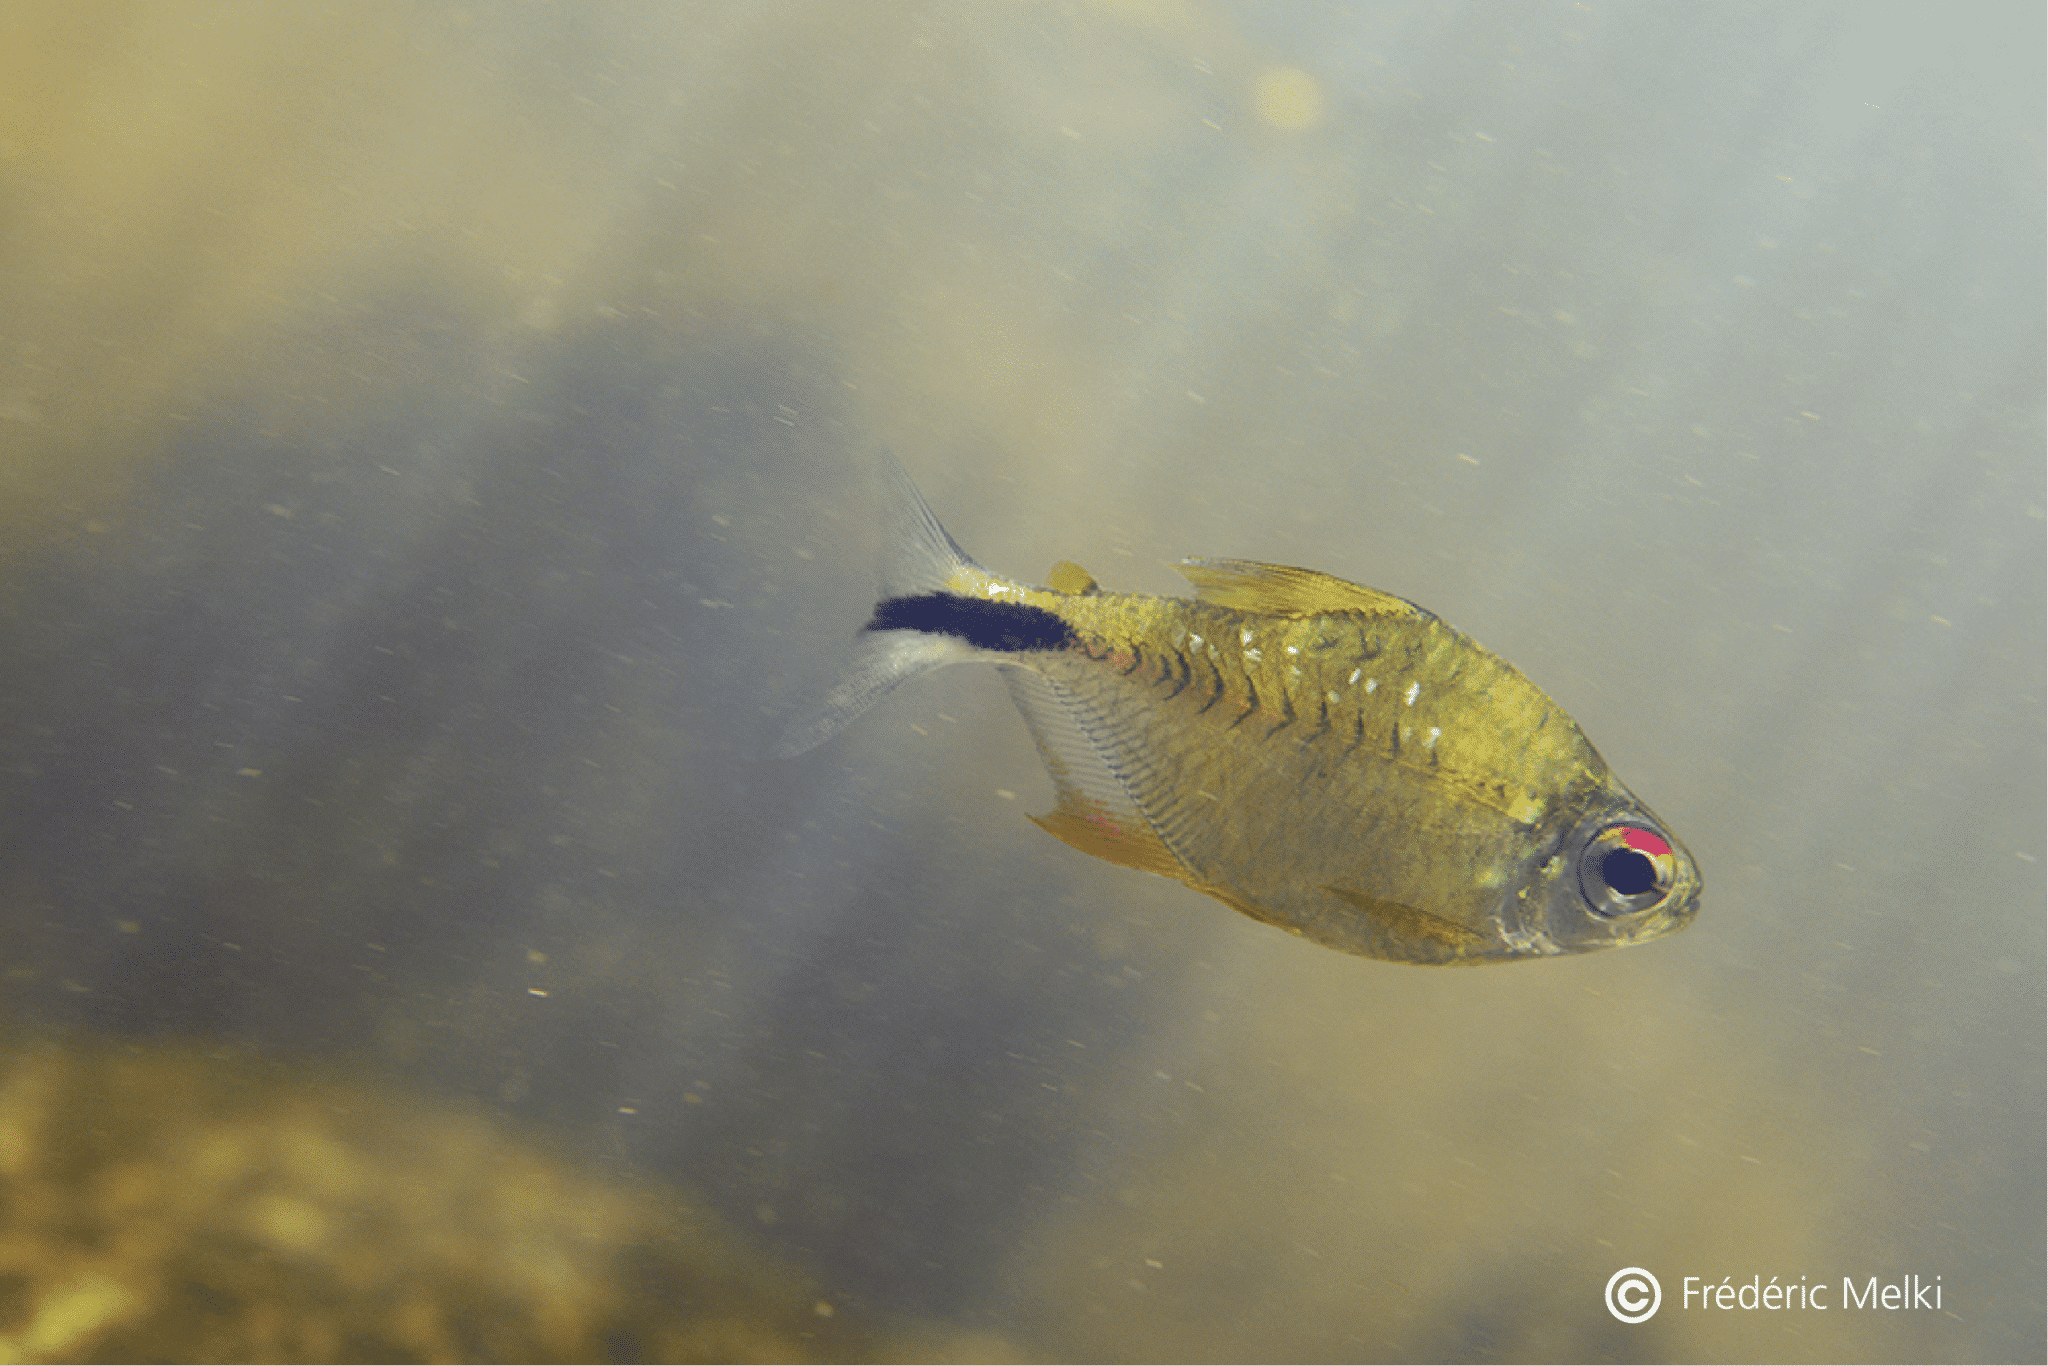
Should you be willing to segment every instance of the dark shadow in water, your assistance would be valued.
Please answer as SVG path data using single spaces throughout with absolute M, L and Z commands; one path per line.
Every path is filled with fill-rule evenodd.
M 938 1313 L 969 1299 L 1018 1234 L 1000 1211 L 1034 1212 L 1071 1139 L 1057 1096 L 1115 1055 L 1047 1056 L 1081 1020 L 1102 1040 L 1136 1036 L 1147 997 L 1103 990 L 1101 965 L 1018 866 L 924 873 L 931 853 L 890 832 L 834 856 L 829 877 L 802 884 L 804 812 L 846 786 L 845 761 L 782 763 L 764 756 L 777 723 L 860 620 L 872 580 L 859 443 L 837 427 L 819 361 L 750 327 L 609 324 L 535 346 L 512 397 L 459 328 L 406 325 L 398 307 L 285 350 L 327 360 L 404 335 L 403 380 L 381 403 L 285 439 L 266 434 L 262 399 L 222 399 L 149 460 L 124 521 L 104 534 L 53 534 L 14 583 L 0 684 L 10 714 L 5 949 L 34 1024 L 101 1034 L 235 1038 L 273 1054 L 356 1054 L 551 1123 L 594 1152 L 650 1163 L 687 1180 L 852 1291 L 903 1310 Z M 318 383 L 318 363 L 265 384 L 266 395 Z M 929 821 L 938 793 L 909 793 L 905 818 Z

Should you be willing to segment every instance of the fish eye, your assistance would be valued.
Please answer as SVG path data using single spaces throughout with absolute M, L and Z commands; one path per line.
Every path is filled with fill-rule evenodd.
M 1675 880 L 1676 864 L 1669 843 L 1659 834 L 1642 826 L 1618 825 L 1603 830 L 1588 841 L 1579 859 L 1579 875 L 1582 892 L 1595 914 L 1609 918 L 1639 913 L 1656 907 L 1669 893 Z

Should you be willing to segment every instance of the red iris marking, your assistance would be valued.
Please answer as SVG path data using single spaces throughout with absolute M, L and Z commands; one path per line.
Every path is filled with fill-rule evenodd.
M 1670 847 L 1665 841 L 1647 830 L 1631 827 L 1624 827 L 1621 832 L 1623 841 L 1629 848 L 1654 857 L 1669 857 Z

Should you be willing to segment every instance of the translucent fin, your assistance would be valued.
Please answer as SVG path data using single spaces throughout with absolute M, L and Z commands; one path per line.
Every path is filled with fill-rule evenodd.
M 812 749 L 838 734 L 898 684 L 941 665 L 979 659 L 981 654 L 957 639 L 911 631 L 862 631 L 838 683 L 821 702 L 800 713 L 785 729 L 772 750 L 777 757 L 790 757 Z M 946 532 L 902 466 L 886 448 L 876 450 L 875 481 L 884 505 L 887 536 L 881 573 L 881 600 L 946 591 L 957 574 L 984 574 Z
M 1043 761 L 1055 784 L 1058 804 L 1047 815 L 1030 817 L 1040 828 L 1083 853 L 1125 867 L 1172 878 L 1213 897 L 1250 918 L 1298 933 L 1296 928 L 1227 888 L 1206 883 L 1174 849 L 1131 794 L 1143 775 L 1119 773 L 1118 764 L 1134 764 L 1139 749 L 1120 733 L 1116 722 L 1081 700 L 1070 690 L 1024 667 L 1006 666 L 1002 669 L 1017 704 L 1039 745 Z
M 787 758 L 801 754 L 836 736 L 898 684 L 941 665 L 976 659 L 979 653 L 954 638 L 909 631 L 863 632 L 841 681 L 817 704 L 798 714 L 785 729 L 771 751 L 776 757 Z
M 1058 800 L 1054 811 L 1033 819 L 1040 827 L 1081 851 L 1114 863 L 1185 880 L 1189 870 L 1160 837 L 1108 757 L 1120 748 L 1101 733 L 1112 724 L 1065 689 L 1031 670 L 1011 665 L 1002 669 L 1014 700 L 1037 742 L 1043 762 L 1054 781 Z
M 1396 617 L 1431 617 L 1429 613 L 1406 600 L 1320 572 L 1246 560 L 1224 559 L 1185 559 L 1175 566 L 1196 588 L 1198 598 L 1218 606 L 1276 616 L 1301 617 L 1347 612 Z
M 1402 941 L 1426 940 L 1456 950 L 1467 949 L 1482 943 L 1483 935 L 1446 918 L 1406 905 L 1333 885 L 1326 889 L 1363 913 L 1380 927 Z
M 960 571 L 981 569 L 946 532 L 908 474 L 888 449 L 877 449 L 876 482 L 886 510 L 888 538 L 881 575 L 881 598 L 909 596 L 946 589 Z
M 1118 865 L 1182 880 L 1186 880 L 1186 870 L 1149 828 L 1118 826 L 1099 815 L 1070 811 L 1064 805 L 1045 815 L 1028 817 L 1039 827 L 1082 852 Z

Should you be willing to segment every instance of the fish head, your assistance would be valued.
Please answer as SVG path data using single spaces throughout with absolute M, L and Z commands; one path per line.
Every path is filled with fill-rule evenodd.
M 1514 956 L 1542 956 L 1586 952 L 1644 942 L 1685 928 L 1697 914 L 1703 881 L 1691 854 L 1661 820 L 1617 782 L 1610 785 L 1527 872 L 1523 886 L 1502 911 L 1501 937 Z

